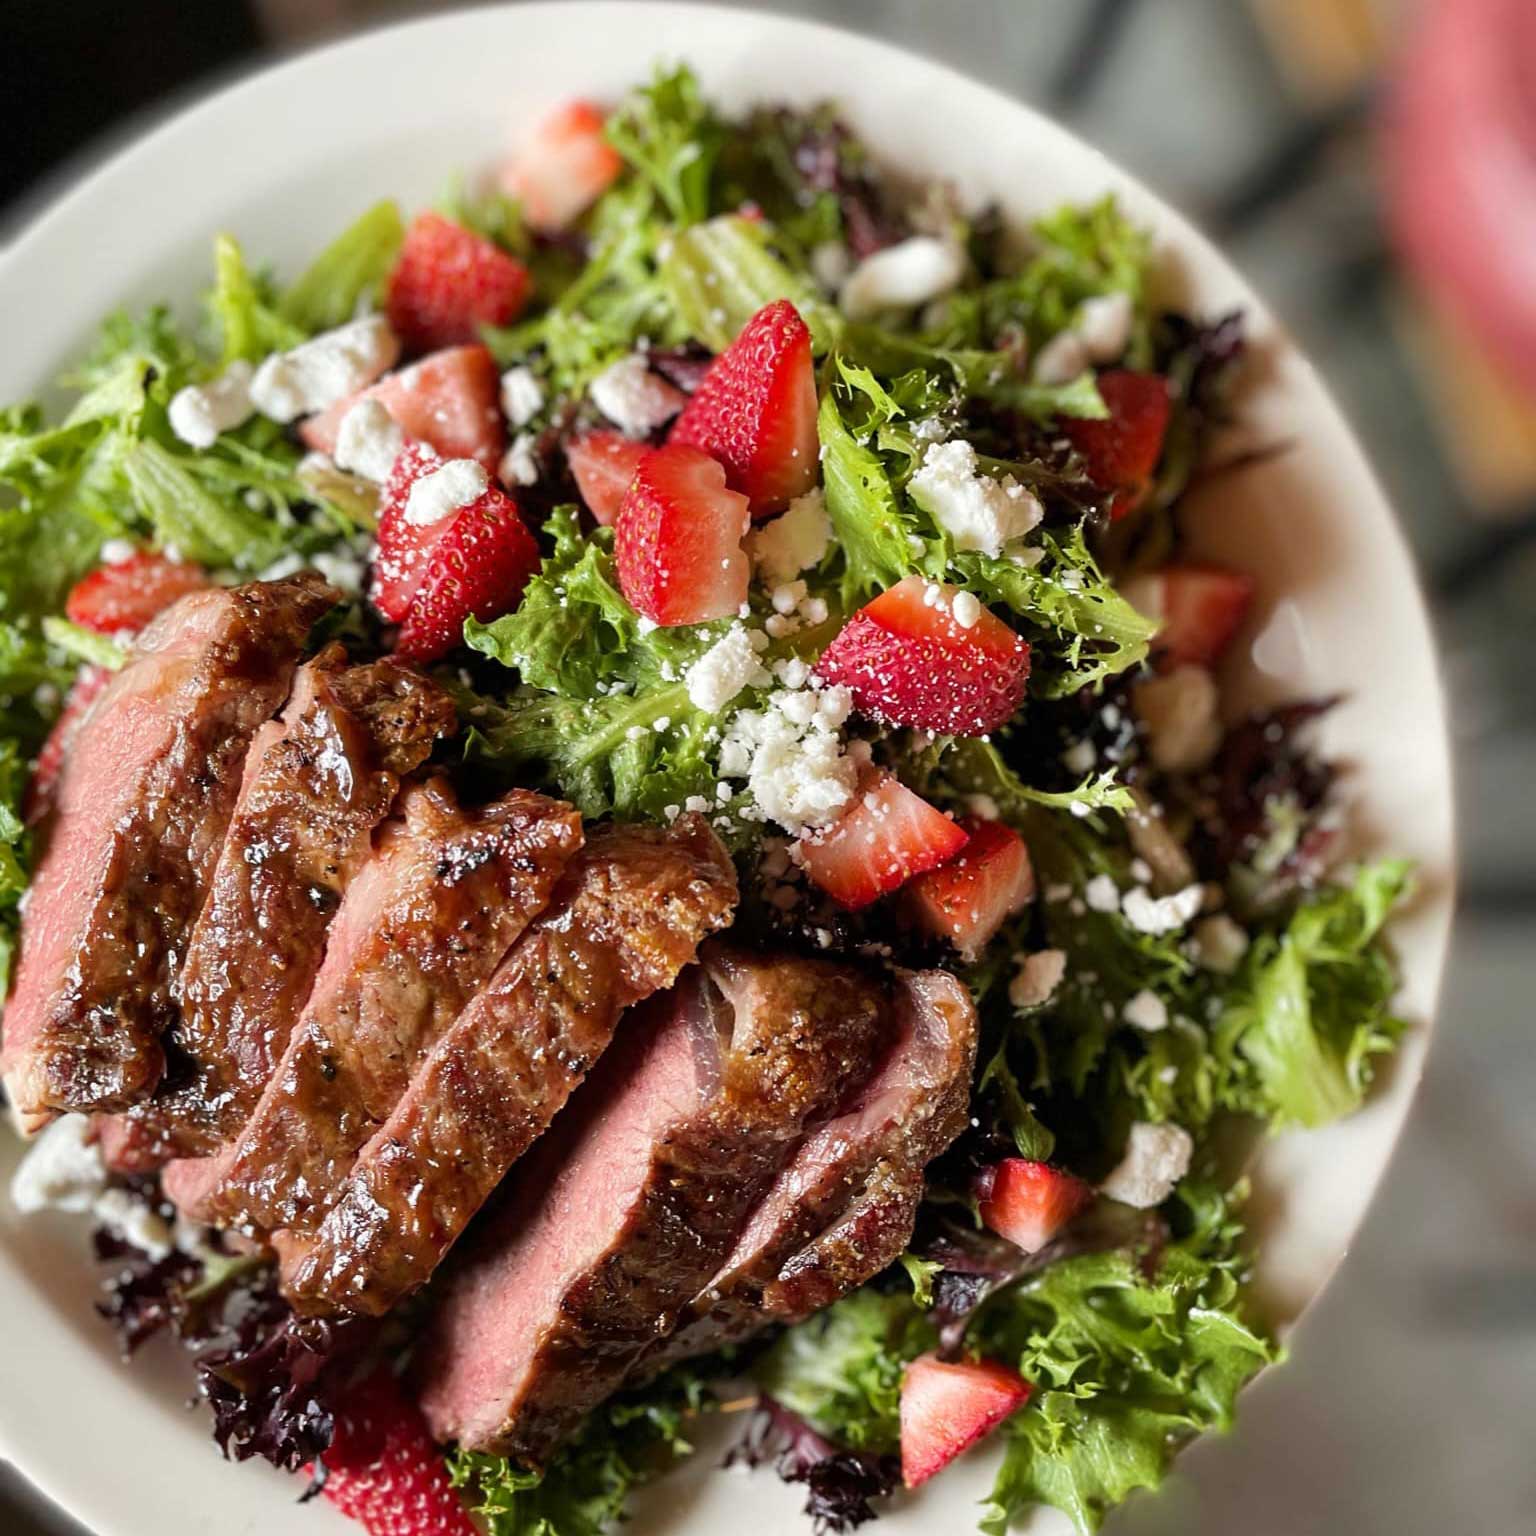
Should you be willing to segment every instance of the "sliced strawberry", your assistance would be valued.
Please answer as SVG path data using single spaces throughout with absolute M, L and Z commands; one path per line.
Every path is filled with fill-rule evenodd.
M 24 819 L 28 825 L 35 825 L 43 820 L 52 809 L 57 784 L 76 732 L 91 705 L 106 686 L 114 674 L 106 668 L 85 665 L 79 672 L 65 699 L 63 707 L 36 760 L 27 788 L 23 809 Z
M 565 452 L 583 502 L 599 524 L 609 527 L 616 522 L 626 492 L 642 459 L 649 450 L 647 445 L 613 431 L 599 430 L 572 440 L 565 445 Z
M 967 831 L 889 774 L 875 770 L 864 783 L 859 798 L 828 830 L 801 838 L 799 846 L 805 870 L 812 881 L 846 907 L 858 910 L 914 877 L 949 861 L 968 843 Z
M 932 934 L 948 940 L 966 960 L 974 960 L 1009 918 L 1023 909 L 1035 896 L 1035 881 L 1028 849 L 1017 832 L 1000 821 L 969 818 L 960 823 L 970 838 L 956 858 L 913 879 L 909 898 L 921 924 Z
M 1251 605 L 1256 583 L 1247 574 L 1217 565 L 1190 564 L 1167 567 L 1127 583 L 1124 595 L 1140 612 L 1160 625 L 1151 647 L 1172 663 L 1211 665 L 1226 651 Z
M 464 624 L 470 617 L 485 623 L 512 610 L 542 561 L 538 546 L 510 495 L 492 484 L 477 499 L 457 513 L 431 551 L 421 583 L 402 622 L 395 652 L 404 659 L 423 663 L 437 660 L 462 642 Z
M 445 458 L 473 458 L 491 473 L 497 470 L 504 446 L 504 424 L 499 402 L 499 374 L 491 353 L 481 344 L 439 350 L 303 422 L 298 429 L 303 442 L 314 451 L 334 453 L 341 420 L 360 398 L 375 398 L 383 404 L 408 437 L 428 444 Z
M 207 573 L 197 564 L 180 561 L 143 549 L 122 562 L 100 566 L 77 583 L 66 599 L 65 614 L 74 623 L 102 634 L 113 635 L 139 631 L 179 598 L 209 586 Z
M 725 472 L 717 462 L 694 447 L 670 444 L 644 455 L 624 496 L 616 524 L 615 554 L 620 587 L 636 611 L 662 626 L 700 623 L 734 614 L 747 597 L 751 564 L 741 545 L 750 524 L 746 497 L 727 489 Z
M 481 325 L 506 326 L 521 312 L 531 289 L 528 268 L 492 242 L 432 211 L 419 214 L 409 227 L 387 287 L 385 312 L 407 350 L 421 352 L 477 340 Z
M 398 456 L 381 496 L 370 598 L 377 611 L 390 623 L 401 623 L 419 588 L 432 553 L 451 525 L 451 516 L 426 524 L 411 523 L 405 514 L 413 484 L 446 463 L 428 446 L 410 441 Z
M 371 1536 L 477 1536 L 477 1529 L 450 1481 L 442 1452 L 432 1439 L 420 1413 L 391 1376 L 381 1373 L 354 1390 L 336 1416 L 332 1443 L 319 1457 L 324 1469 L 323 1496 L 344 1516 L 361 1524 Z M 317 1470 L 312 1466 L 305 1469 L 313 1478 Z
M 727 349 L 718 356 L 671 430 L 669 442 L 695 445 L 724 464 L 730 486 L 748 496 L 754 518 L 766 517 L 815 485 L 818 469 L 817 401 L 810 332 L 792 303 L 780 299 L 757 312 Z
M 980 1218 L 987 1226 L 1029 1254 L 1039 1252 L 1069 1222 L 1092 1202 L 1095 1190 L 1087 1183 L 1046 1163 L 1020 1158 L 1006 1158 L 979 1173 L 974 1184 Z
M 1029 645 L 987 609 L 953 587 L 929 583 L 917 575 L 907 577 L 855 614 L 823 653 L 816 670 L 825 681 L 850 687 L 857 710 L 888 722 L 946 734 L 981 736 L 1007 722 L 1021 704 L 1029 672 Z M 956 616 L 957 612 L 973 621 L 966 627 Z
M 1111 504 L 1111 519 L 1118 519 L 1134 510 L 1144 498 L 1161 456 L 1172 408 L 1168 382 L 1163 375 L 1113 369 L 1098 375 L 1097 385 L 1110 415 L 1105 419 L 1063 418 L 1061 428 L 1081 457 L 1091 480 L 1103 491 L 1116 493 Z
M 561 107 L 541 123 L 526 147 L 502 167 L 499 180 L 503 190 L 520 201 L 527 223 L 536 230 L 550 232 L 565 228 L 600 196 L 623 170 L 623 159 L 604 137 L 604 117 L 600 110 L 588 101 L 574 100 Z
M 985 1360 L 946 1362 L 929 1353 L 911 1362 L 904 1373 L 900 1397 L 900 1443 L 903 1481 L 908 1488 L 919 1487 L 1026 1403 L 1034 1388 L 1018 1372 L 998 1362 Z

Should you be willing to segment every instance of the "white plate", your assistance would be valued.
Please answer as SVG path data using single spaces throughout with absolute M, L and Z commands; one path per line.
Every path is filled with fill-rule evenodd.
M 1447 741 L 1431 637 L 1402 538 L 1359 450 L 1318 379 L 1238 274 L 1181 218 L 1096 152 L 1031 110 L 943 68 L 847 33 L 761 14 L 644 3 L 522 5 L 448 15 L 359 38 L 258 75 L 179 117 L 107 164 L 49 210 L 0 259 L 0 400 L 36 393 L 78 352 L 107 310 L 171 297 L 183 304 L 207 282 L 211 234 L 230 229 L 254 259 L 291 272 L 372 199 L 395 194 L 409 205 L 432 201 L 454 169 L 481 166 L 515 129 L 571 93 L 615 99 L 660 57 L 689 59 L 712 97 L 733 109 L 760 100 L 840 100 L 852 125 L 896 168 L 955 178 L 969 198 L 998 198 L 1012 217 L 1112 191 L 1154 231 L 1184 300 L 1206 312 L 1245 308 L 1263 361 L 1249 412 L 1263 435 L 1296 443 L 1290 454 L 1221 487 L 1203 519 L 1208 548 L 1258 573 L 1265 592 L 1259 628 L 1277 602 L 1292 604 L 1278 678 L 1258 679 L 1272 694 L 1345 690 L 1349 701 L 1327 720 L 1326 745 L 1353 765 L 1363 850 L 1400 852 L 1419 860 L 1424 891 L 1394 931 L 1404 962 L 1403 1012 L 1416 1026 L 1367 1109 L 1345 1125 L 1268 1144 L 1257 1168 L 1264 1245 L 1258 1280 L 1284 1319 L 1296 1318 L 1347 1250 L 1407 1114 L 1422 1064 L 1451 921 L 1452 829 Z M 76 1224 L 16 1220 L 0 1199 L 0 1452 L 100 1536 L 283 1536 L 348 1530 L 328 1508 L 295 1508 L 293 1481 L 259 1469 L 224 1466 L 169 1359 L 120 1368 L 107 1330 L 90 1315 L 94 1281 Z M 712 1536 L 743 1529 L 803 1536 L 802 1495 L 773 1479 L 708 1475 L 702 1463 L 653 1490 L 633 1531 Z M 990 1471 L 982 1454 L 933 1484 L 889 1525 L 893 1531 L 968 1531 Z M 16 1157 L 7 1137 L 0 1172 Z

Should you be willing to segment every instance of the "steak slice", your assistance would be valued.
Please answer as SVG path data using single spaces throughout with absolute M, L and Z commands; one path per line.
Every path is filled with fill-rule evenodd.
M 319 1223 L 361 1148 L 389 1116 L 426 1053 L 482 986 L 529 922 L 543 909 L 582 839 L 580 817 L 569 805 L 516 789 L 484 809 L 463 809 L 444 779 L 406 788 L 398 815 L 384 826 L 375 855 L 351 881 L 331 926 L 327 950 L 309 1001 L 260 1100 L 223 1160 L 222 1178 L 204 1207 L 217 1223 L 269 1232 L 288 1226 L 308 1231 Z
M 529 1158 L 519 1165 L 450 1280 L 420 1351 L 424 1410 L 435 1435 L 540 1467 L 586 1413 L 619 1386 L 637 1359 L 714 1273 L 746 1218 L 800 1140 L 807 1124 L 829 1114 L 868 1073 L 877 1055 L 884 1012 L 879 985 L 857 970 L 818 960 L 759 956 L 714 940 L 676 987 L 631 1015 L 617 1042 Z
M 898 973 L 894 987 L 894 1039 L 884 1060 L 844 1111 L 806 1137 L 743 1229 L 727 1259 L 683 1314 L 677 1331 L 636 1367 L 635 1378 L 648 1378 L 671 1364 L 745 1338 L 771 1323 L 797 1320 L 837 1299 L 892 1263 L 907 1247 L 924 1187 L 924 1169 L 959 1135 L 967 1121 L 978 1028 L 968 990 L 947 972 Z
M 175 1018 L 174 983 L 233 809 L 251 736 L 283 703 L 308 632 L 339 596 L 314 573 L 302 573 L 286 580 L 190 593 L 145 628 L 125 665 L 96 700 L 72 740 L 25 911 L 14 994 L 7 1007 L 0 1067 L 8 1094 L 24 1122 L 36 1127 L 59 1111 L 116 1111 L 148 1096 L 160 1079 L 164 1059 L 161 1035 Z
M 403 777 L 421 765 L 437 739 L 452 731 L 456 714 L 449 698 L 428 679 L 389 660 L 349 668 L 344 648 L 335 644 L 299 670 L 284 714 L 257 732 L 208 897 L 189 943 L 178 992 L 181 1016 L 167 1038 L 168 1072 L 155 1098 L 134 1107 L 104 1137 L 113 1166 L 158 1166 L 167 1156 L 211 1153 L 245 1123 L 275 1068 L 319 970 L 330 921 L 349 882 L 370 854 L 373 832 L 389 813 Z
M 381 1314 L 427 1279 L 511 1166 L 527 1151 L 608 1046 L 623 1010 L 673 982 L 707 935 L 730 921 L 737 883 L 730 856 L 702 818 L 690 815 L 668 829 L 634 826 L 599 827 L 568 868 L 549 906 L 519 939 L 492 979 L 432 1050 L 392 1114 L 360 1153 L 339 1197 L 314 1236 L 282 1233 L 274 1241 L 283 1262 L 285 1288 L 298 1305 Z

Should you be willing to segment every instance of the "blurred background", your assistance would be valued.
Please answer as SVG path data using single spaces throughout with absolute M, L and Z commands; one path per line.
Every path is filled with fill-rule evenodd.
M 1536 1526 L 1536 1057 L 1529 1040 L 1536 1017 L 1536 223 L 1536 0 L 775 0 L 774 6 L 872 33 L 952 64 L 1056 115 L 1203 223 L 1272 302 L 1335 389 L 1383 478 L 1417 552 L 1437 622 L 1457 738 L 1464 878 L 1461 921 L 1433 1066 L 1408 1137 L 1345 1271 L 1301 1332 L 1292 1366 L 1254 1391 L 1234 1439 L 1196 1451 L 1164 1497 L 1130 1509 L 1114 1530 L 1187 1536 L 1528 1536 Z M 108 148 L 217 84 L 290 51 L 433 6 L 371 0 L 0 0 L 7 151 L 0 158 L 0 241 Z M 81 1536 L 0 1464 L 0 1530 L 11 1536 Z M 681 36 L 657 39 L 659 52 L 687 53 Z

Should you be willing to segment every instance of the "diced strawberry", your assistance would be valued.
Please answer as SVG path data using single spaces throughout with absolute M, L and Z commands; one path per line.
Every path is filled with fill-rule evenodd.
M 511 497 L 493 483 L 475 500 L 447 520 L 446 530 L 430 550 L 421 583 L 402 622 L 395 653 L 405 660 L 423 663 L 435 661 L 462 642 L 463 628 L 469 617 L 485 623 L 512 610 L 542 561 L 538 546 Z
M 516 318 L 526 303 L 531 287 L 530 273 L 523 264 L 489 240 L 433 211 L 419 214 L 410 225 L 387 287 L 385 312 L 408 351 L 423 352 L 476 340 L 483 325 L 504 326 Z
M 428 444 L 445 458 L 473 458 L 491 473 L 496 473 L 504 446 L 504 425 L 499 403 L 499 377 L 494 358 L 482 344 L 437 351 L 303 422 L 298 432 L 308 448 L 328 454 L 334 452 L 341 420 L 360 398 L 379 399 L 408 437 Z
M 1028 1402 L 1034 1387 L 1015 1370 L 993 1360 L 946 1362 L 930 1353 L 911 1362 L 905 1370 L 900 1395 L 900 1443 L 903 1481 L 909 1489 L 920 1486 Z
M 1255 587 L 1253 579 L 1245 573 L 1207 563 L 1169 566 L 1127 583 L 1123 591 L 1128 601 L 1159 626 L 1151 648 L 1173 664 L 1213 664 L 1229 647 L 1251 604 Z
M 57 784 L 77 729 L 97 696 L 104 690 L 114 673 L 105 668 L 85 665 L 79 672 L 65 699 L 63 707 L 38 756 L 27 788 L 23 809 L 24 818 L 28 825 L 35 825 L 43 820 L 52 808 Z
M 914 877 L 949 861 L 966 845 L 969 837 L 963 828 L 889 774 L 876 771 L 867 778 L 856 801 L 826 831 L 805 835 L 798 844 L 809 879 L 846 907 L 858 910 Z
M 398 456 L 380 499 L 375 557 L 369 596 L 375 608 L 390 623 L 401 623 L 420 586 L 431 554 L 451 526 L 451 517 L 424 524 L 411 523 L 405 516 L 411 488 L 419 480 L 445 463 L 430 447 L 410 441 Z
M 210 585 L 205 571 L 196 564 L 173 560 L 162 554 L 142 549 L 123 562 L 102 565 L 78 582 L 66 599 L 65 614 L 74 623 L 102 634 L 113 635 L 139 631 L 180 598 Z
M 730 486 L 748 496 L 754 519 L 768 516 L 814 486 L 818 472 L 817 402 L 810 332 L 792 303 L 781 299 L 761 309 L 714 362 L 671 430 L 669 442 L 695 445 L 724 464 Z
M 1028 849 L 1019 834 L 1001 821 L 966 818 L 960 823 L 970 837 L 958 856 L 946 864 L 918 876 L 911 885 L 909 898 L 922 925 L 932 934 L 948 940 L 966 960 L 975 959 L 1009 918 L 1019 912 L 1035 897 L 1035 881 Z
M 716 461 L 694 447 L 671 444 L 644 454 L 624 495 L 616 525 L 615 556 L 621 590 L 637 611 L 661 626 L 701 623 L 734 614 L 747 597 L 751 564 L 741 545 L 749 526 L 747 498 L 727 488 L 725 471 Z
M 354 1390 L 336 1417 L 332 1443 L 319 1457 L 325 1472 L 322 1494 L 344 1516 L 361 1524 L 370 1536 L 477 1536 L 477 1528 L 450 1481 L 442 1451 L 432 1440 L 421 1414 L 393 1378 L 382 1372 Z M 312 1465 L 305 1469 L 313 1478 L 316 1470 Z
M 613 431 L 599 430 L 569 441 L 565 446 L 565 452 L 583 502 L 599 524 L 609 527 L 616 522 L 626 492 L 642 459 L 649 450 L 648 445 Z
M 504 165 L 499 178 L 503 190 L 520 201 L 527 223 L 536 230 L 550 232 L 565 228 L 599 197 L 623 170 L 623 159 L 604 137 L 604 114 L 590 102 L 573 99 L 543 121 L 523 150 Z
M 1097 385 L 1110 415 L 1104 419 L 1063 418 L 1062 429 L 1084 462 L 1089 478 L 1103 491 L 1116 493 L 1111 504 L 1111 519 L 1119 519 L 1134 510 L 1144 498 L 1161 457 L 1172 410 L 1168 381 L 1163 375 L 1113 369 L 1098 375 Z
M 1006 1158 L 979 1173 L 974 1184 L 980 1218 L 987 1226 L 1027 1253 L 1037 1253 L 1069 1222 L 1092 1202 L 1095 1190 L 1086 1182 L 1046 1163 L 1022 1158 Z
M 857 710 L 886 721 L 945 734 L 980 736 L 1008 722 L 1023 700 L 1030 664 L 1029 645 L 991 612 L 950 586 L 933 584 L 913 574 L 856 612 L 827 648 L 815 668 L 825 681 L 850 687 Z M 971 624 L 963 625 L 956 616 L 956 602 Z

